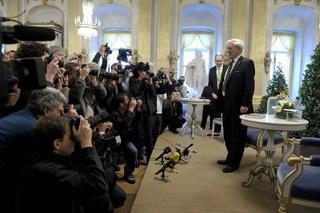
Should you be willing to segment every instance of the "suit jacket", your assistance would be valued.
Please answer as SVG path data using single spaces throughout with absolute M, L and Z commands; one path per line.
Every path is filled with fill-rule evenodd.
M 240 107 L 243 106 L 249 107 L 248 113 L 253 112 L 253 108 L 252 101 L 254 90 L 254 80 L 255 70 L 254 63 L 251 59 L 247 58 L 241 56 L 236 63 L 233 68 L 228 78 L 224 79 L 225 74 L 227 69 L 223 71 L 219 89 L 219 96 L 223 101 L 223 112 L 228 112 L 228 113 L 232 112 L 240 114 Z M 222 86 L 225 80 L 226 81 L 225 96 L 222 96 Z
M 208 78 L 209 80 L 208 85 L 212 88 L 214 93 L 218 95 L 219 85 L 217 85 L 217 66 L 213 66 L 215 67 L 210 68 L 209 73 L 209 78 Z M 222 69 L 221 79 L 222 81 L 223 74 L 225 71 L 227 67 L 226 65 L 221 65 L 223 66 Z

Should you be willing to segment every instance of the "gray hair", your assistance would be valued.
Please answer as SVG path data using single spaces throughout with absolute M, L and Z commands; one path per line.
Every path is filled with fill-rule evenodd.
M 244 47 L 244 42 L 242 40 L 238 39 L 231 39 L 226 42 L 228 46 L 230 44 L 231 44 L 235 46 L 237 48 L 242 51 Z
M 44 89 L 34 90 L 31 94 L 31 95 L 29 99 L 29 105 L 36 114 L 41 115 L 42 115 L 44 111 L 46 108 L 50 110 L 57 108 L 62 102 L 62 104 L 66 104 L 66 99 L 62 93 L 58 90 L 54 88 L 50 88 L 48 87 Z
M 88 63 L 90 70 L 95 70 L 100 71 L 100 67 L 97 63 L 93 62 L 90 62 Z
M 59 51 L 62 51 L 63 53 L 63 48 L 61 46 L 55 45 L 50 47 L 49 48 L 49 55 L 53 54 Z

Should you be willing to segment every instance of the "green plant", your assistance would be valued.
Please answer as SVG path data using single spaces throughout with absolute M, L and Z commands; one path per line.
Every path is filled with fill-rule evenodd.
M 278 68 L 274 71 L 272 79 L 268 82 L 268 85 L 266 91 L 267 94 L 266 95 L 262 97 L 259 108 L 258 108 L 257 112 L 262 113 L 266 113 L 267 111 L 267 104 L 268 98 L 272 96 L 276 96 L 282 92 L 286 94 L 288 94 L 288 87 L 283 73 L 281 64 L 280 64 L 276 67 Z
M 307 69 L 305 72 L 304 78 L 302 82 L 302 86 L 300 88 L 300 96 L 301 102 L 304 107 L 304 109 L 302 117 L 309 121 L 307 128 L 304 132 L 304 136 L 320 137 L 320 62 L 319 64 L 320 58 L 320 44 L 318 44 L 314 51 L 314 53 L 311 57 L 311 64 L 307 65 Z

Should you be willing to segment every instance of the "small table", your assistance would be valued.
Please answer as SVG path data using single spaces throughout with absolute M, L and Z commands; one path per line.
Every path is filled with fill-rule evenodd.
M 193 108 L 192 109 L 191 121 L 186 122 L 183 126 L 182 129 L 182 133 L 180 134 L 184 135 L 189 126 L 191 129 L 191 135 L 192 139 L 194 139 L 194 135 L 195 127 L 199 128 L 202 136 L 205 136 L 203 130 L 196 120 L 197 117 L 196 112 L 196 107 L 199 105 L 208 105 L 210 104 L 210 100 L 208 99 L 190 98 L 186 99 L 182 98 L 181 100 L 180 98 L 181 103 L 192 105 Z
M 274 144 L 274 140 L 273 136 L 275 131 L 301 131 L 305 129 L 308 123 L 308 121 L 304 119 L 297 119 L 287 120 L 275 118 L 274 115 L 267 114 L 263 117 L 257 118 L 251 116 L 245 115 L 241 115 L 240 118 L 242 124 L 249 127 L 258 128 L 263 131 L 267 131 L 269 136 L 267 144 L 264 148 L 265 153 L 266 157 L 265 161 L 256 165 L 256 166 L 251 169 L 248 179 L 242 183 L 242 187 L 249 187 L 252 182 L 254 177 L 258 176 L 262 173 L 269 177 L 270 181 L 271 181 L 272 185 L 271 184 L 273 194 L 276 198 L 276 176 L 273 164 L 273 157 L 276 151 L 275 145 Z M 260 138 L 263 140 L 263 137 Z

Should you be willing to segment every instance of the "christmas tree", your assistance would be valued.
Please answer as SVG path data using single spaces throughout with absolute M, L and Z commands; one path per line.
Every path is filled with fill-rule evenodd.
M 280 64 L 276 67 L 278 68 L 274 71 L 272 79 L 269 81 L 268 86 L 266 90 L 267 95 L 266 95 L 262 97 L 260 105 L 257 111 L 257 112 L 262 113 L 266 113 L 267 111 L 267 104 L 268 98 L 272 96 L 276 96 L 280 94 L 280 92 L 282 92 L 286 94 L 288 94 L 288 88 L 287 84 L 285 80 L 285 77 L 283 73 L 281 64 Z
M 303 118 L 309 121 L 307 128 L 304 132 L 303 136 L 320 137 L 320 62 L 319 64 L 320 58 L 320 48 L 319 43 L 314 51 L 314 53 L 311 57 L 311 64 L 307 65 L 307 69 L 305 72 L 304 78 L 302 82 L 302 85 L 300 89 L 300 98 L 301 102 L 304 107 Z

